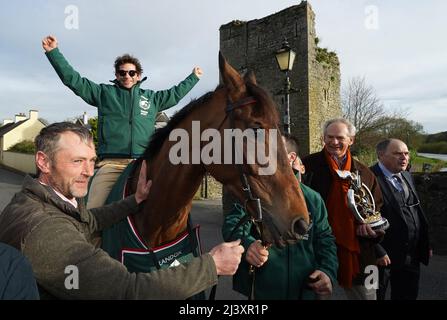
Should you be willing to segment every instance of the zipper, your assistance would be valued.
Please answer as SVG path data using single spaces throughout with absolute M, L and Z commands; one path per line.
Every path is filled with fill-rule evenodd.
M 131 88 L 130 95 L 130 112 L 129 119 L 130 135 L 129 154 L 129 158 L 132 158 L 132 154 L 133 138 L 133 111 L 134 107 L 133 96 L 135 85 Z

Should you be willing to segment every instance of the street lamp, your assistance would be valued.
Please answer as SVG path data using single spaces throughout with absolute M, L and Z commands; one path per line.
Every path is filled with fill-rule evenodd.
M 286 39 L 283 40 L 282 47 L 275 53 L 278 66 L 281 72 L 285 72 L 286 76 L 284 91 L 285 96 L 284 127 L 284 132 L 290 134 L 290 125 L 289 94 L 291 90 L 291 83 L 289 77 L 289 71 L 292 71 L 294 61 L 296 54 L 290 47 Z

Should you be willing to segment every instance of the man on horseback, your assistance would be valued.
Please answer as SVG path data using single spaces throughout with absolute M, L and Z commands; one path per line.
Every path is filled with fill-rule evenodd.
M 146 181 L 146 167 L 144 161 L 135 194 L 122 200 L 104 207 L 87 210 L 82 199 L 86 194 L 89 180 L 92 175 L 96 156 L 93 138 L 87 128 L 67 122 L 53 124 L 43 129 L 36 138 L 36 165 L 38 169 L 38 178 L 25 177 L 22 191 L 16 194 L 0 216 L 0 241 L 10 245 L 21 251 L 30 262 L 38 284 L 41 298 L 78 299 L 186 299 L 216 284 L 218 275 L 232 275 L 237 269 L 243 250 L 238 241 L 217 245 L 210 252 L 179 266 L 147 273 L 130 273 L 123 264 L 112 258 L 103 250 L 94 246 L 94 234 L 138 211 L 140 205 L 148 196 L 151 183 Z
M 127 54 L 117 57 L 114 65 L 116 78 L 112 84 L 97 84 L 82 76 L 72 68 L 58 48 L 58 42 L 55 36 L 47 36 L 42 41 L 42 45 L 51 64 L 64 84 L 87 103 L 98 108 L 98 154 L 100 162 L 96 165 L 99 169 L 95 174 L 88 197 L 87 209 L 103 206 L 114 184 L 127 165 L 134 159 L 142 156 L 153 132 L 157 113 L 174 106 L 196 85 L 203 73 L 201 67 L 195 67 L 190 75 L 177 85 L 168 90 L 156 91 L 141 89 L 140 85 L 146 78 L 141 78 L 143 70 L 138 59 Z

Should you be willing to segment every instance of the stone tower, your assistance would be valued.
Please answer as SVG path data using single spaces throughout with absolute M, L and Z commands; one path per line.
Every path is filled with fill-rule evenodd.
M 301 156 L 319 150 L 322 146 L 320 137 L 322 124 L 328 119 L 341 116 L 340 95 L 340 81 L 339 60 L 335 53 L 318 47 L 318 40 L 315 30 L 315 14 L 307 1 L 302 1 L 299 5 L 293 6 L 279 12 L 266 17 L 245 22 L 236 20 L 220 27 L 220 49 L 228 61 L 242 73 L 248 70 L 254 70 L 259 85 L 270 91 L 280 110 L 281 120 L 283 116 L 284 86 L 285 76 L 278 68 L 275 57 L 275 53 L 282 45 L 284 38 L 288 40 L 290 46 L 296 53 L 293 69 L 289 74 L 294 91 L 290 95 L 291 132 L 299 138 Z

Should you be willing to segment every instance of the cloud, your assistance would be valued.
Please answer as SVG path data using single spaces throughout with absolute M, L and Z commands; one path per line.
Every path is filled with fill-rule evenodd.
M 113 62 L 117 55 L 128 52 L 139 57 L 149 79 L 145 86 L 155 90 L 169 88 L 185 77 L 195 65 L 200 65 L 206 73 L 199 83 L 174 111 L 191 100 L 216 87 L 218 80 L 217 56 L 219 47 L 219 27 L 235 19 L 246 20 L 258 19 L 299 3 L 295 0 L 191 0 L 187 1 L 171 0 L 160 1 L 130 0 L 126 1 L 116 0 L 64 0 L 58 1 L 36 0 L 3 2 L 0 18 L 5 28 L 0 28 L 0 69 L 2 73 L 0 79 L 0 98 L 1 118 L 7 113 L 23 112 L 29 104 L 39 104 L 42 117 L 62 121 L 76 112 L 80 114 L 85 110 L 94 114 L 96 109 L 87 105 L 62 85 L 43 54 L 40 41 L 46 34 L 55 34 L 59 40 L 61 50 L 70 62 L 81 74 L 98 83 L 113 79 Z M 443 39 L 447 24 L 443 14 L 447 11 L 447 2 L 439 0 L 412 2 L 401 0 L 390 1 L 378 0 L 365 1 L 347 0 L 320 0 L 310 2 L 316 16 L 316 33 L 322 41 L 321 45 L 337 52 L 340 59 L 343 82 L 354 76 L 365 76 L 368 82 L 376 88 L 379 96 L 383 98 L 386 105 L 402 105 L 411 107 L 411 119 L 418 120 L 427 128 L 442 128 L 447 116 L 444 103 L 446 83 L 444 79 L 447 69 L 445 55 L 447 44 Z M 67 14 L 64 9 L 73 4 L 78 9 L 79 29 L 66 29 Z M 368 5 L 376 8 L 378 29 L 368 29 L 364 22 L 371 17 L 372 11 L 367 12 Z M 418 109 L 431 104 L 439 107 L 427 109 L 425 117 L 420 117 Z

